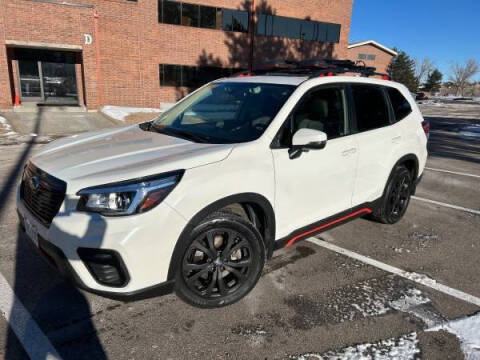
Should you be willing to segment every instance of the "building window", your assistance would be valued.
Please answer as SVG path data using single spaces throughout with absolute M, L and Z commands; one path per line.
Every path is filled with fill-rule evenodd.
M 257 34 L 265 36 L 274 36 L 295 39 L 299 39 L 320 42 L 325 42 L 338 43 L 340 38 L 341 25 L 307 20 L 302 20 L 293 18 L 264 14 L 259 14 L 258 19 Z
M 358 57 L 358 59 L 363 60 L 370 60 L 374 61 L 376 59 L 376 55 L 370 54 L 359 54 Z
M 163 5 L 162 18 L 162 22 L 168 24 L 173 24 L 178 25 L 180 24 L 181 16 L 181 4 L 177 2 L 164 0 L 166 1 L 162 1 Z
M 159 21 L 160 23 L 212 29 L 221 29 L 227 31 L 231 31 L 247 33 L 249 26 L 249 13 L 245 11 L 219 8 L 168 0 L 158 0 Z
M 207 83 L 220 78 L 230 76 L 235 73 L 243 71 L 244 69 L 227 68 L 204 66 L 198 67 L 194 66 L 190 66 L 167 64 L 159 64 L 160 86 L 188 87 L 191 88 L 197 88 Z
M 181 24 L 184 26 L 198 27 L 199 25 L 199 6 L 197 5 L 182 3 L 182 12 L 181 16 L 182 20 Z
M 208 6 L 200 6 L 200 27 L 213 29 L 217 28 L 216 24 L 217 14 L 217 8 Z

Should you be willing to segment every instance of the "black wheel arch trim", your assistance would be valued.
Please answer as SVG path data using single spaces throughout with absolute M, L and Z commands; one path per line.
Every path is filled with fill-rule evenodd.
M 174 280 L 177 269 L 181 261 L 185 245 L 188 241 L 189 234 L 200 222 L 210 214 L 215 212 L 229 205 L 237 203 L 248 203 L 257 205 L 261 208 L 265 215 L 265 228 L 262 236 L 263 244 L 265 247 L 267 259 L 271 257 L 274 251 L 275 237 L 275 214 L 270 201 L 263 196 L 257 193 L 239 193 L 218 200 L 212 203 L 201 210 L 192 218 L 184 228 L 175 246 L 170 262 L 167 280 L 169 281 Z
M 418 158 L 415 154 L 411 153 L 403 156 L 399 159 L 397 161 L 391 170 L 390 174 L 384 187 L 384 193 L 382 194 L 385 194 L 386 189 L 393 175 L 393 172 L 396 167 L 406 162 L 407 161 L 413 160 L 415 164 L 414 172 L 412 178 L 412 187 L 413 185 L 412 191 L 412 195 L 414 195 L 415 194 L 416 186 L 419 182 L 418 180 L 419 172 L 419 160 Z

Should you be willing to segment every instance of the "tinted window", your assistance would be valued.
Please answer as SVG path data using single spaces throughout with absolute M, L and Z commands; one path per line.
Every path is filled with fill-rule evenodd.
M 222 29 L 226 31 L 232 31 L 233 21 L 233 11 L 231 10 L 225 9 L 222 11 L 223 21 Z
M 213 29 L 216 28 L 216 11 L 217 11 L 215 7 L 201 6 L 200 7 L 200 27 L 205 28 L 209 28 Z
M 180 24 L 181 14 L 181 3 L 172 1 L 168 1 L 164 0 L 163 3 L 163 15 L 162 22 L 168 24 L 174 24 L 178 25 Z
M 242 69 L 236 69 L 216 67 L 206 66 L 201 67 L 164 64 L 160 64 L 160 82 L 161 86 L 188 87 L 194 89 L 219 78 L 231 76 L 233 74 L 244 70 Z
M 390 124 L 389 117 L 388 108 L 382 88 L 376 86 L 351 84 L 354 99 L 355 109 L 358 130 L 361 131 L 360 132 L 382 127 Z
M 317 33 L 316 40 L 319 42 L 326 42 L 327 40 L 327 29 L 328 27 L 326 23 L 317 23 Z
M 181 67 L 177 65 L 160 65 L 160 79 L 161 85 L 168 86 L 178 86 L 179 83 L 181 83 Z
M 197 5 L 192 4 L 182 3 L 182 20 L 181 24 L 185 26 L 199 27 L 199 6 Z
M 367 59 L 370 60 L 375 60 L 376 59 L 376 55 L 369 54 L 368 56 L 367 54 Z
M 189 66 L 182 66 L 182 75 L 181 79 L 183 81 L 178 86 L 190 87 L 195 88 L 195 87 L 199 87 L 200 85 L 198 78 L 198 71 L 197 67 Z
M 167 0 L 158 0 L 159 22 L 169 24 L 216 29 L 222 29 L 227 31 L 248 32 L 249 22 L 249 13 L 244 11 L 218 8 L 207 6 Z
M 305 20 L 301 22 L 300 38 L 302 39 L 311 41 L 316 40 L 316 25 L 314 22 Z
M 257 33 L 258 35 L 283 37 L 295 39 L 300 39 L 312 41 L 324 42 L 328 41 L 338 43 L 340 34 L 340 25 L 336 24 L 330 24 L 307 20 L 303 20 L 279 16 L 263 14 L 258 15 Z
M 319 89 L 307 94 L 293 114 L 292 123 L 293 121 L 293 134 L 298 130 L 302 128 L 307 128 L 322 131 L 327 134 L 328 139 L 334 139 L 348 134 L 348 126 L 346 113 L 344 88 L 329 88 Z
M 296 87 L 288 85 L 246 83 L 220 83 L 218 84 L 210 84 L 179 103 L 156 119 L 151 126 L 153 130 L 174 136 L 185 137 L 195 141 L 211 143 L 234 143 L 251 141 L 260 137 Z
M 333 43 L 338 43 L 340 38 L 340 28 L 341 28 L 339 24 L 328 24 L 327 41 Z
M 394 112 L 396 121 L 400 121 L 411 113 L 412 109 L 410 104 L 404 96 L 398 90 L 394 88 L 388 87 L 387 89 L 388 93 Z
M 248 32 L 248 13 L 245 11 L 239 11 L 235 10 L 233 11 L 232 12 L 232 29 L 233 31 L 244 32 Z

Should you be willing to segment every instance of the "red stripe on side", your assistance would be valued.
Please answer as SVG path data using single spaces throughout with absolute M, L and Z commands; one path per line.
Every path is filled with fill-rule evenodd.
M 288 243 L 287 242 L 286 247 L 290 247 L 295 241 L 303 237 L 336 224 L 363 213 L 368 214 L 372 213 L 372 210 L 368 208 L 363 208 L 361 209 L 356 211 L 350 214 L 320 226 L 303 233 L 300 234 L 290 239 Z

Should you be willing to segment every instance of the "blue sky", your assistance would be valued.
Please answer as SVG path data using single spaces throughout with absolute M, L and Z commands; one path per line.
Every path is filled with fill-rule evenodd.
M 438 68 L 444 75 L 444 80 L 448 79 L 450 65 L 452 61 L 463 62 L 469 58 L 473 58 L 480 62 L 480 0 L 354 0 L 352 23 L 350 38 L 351 42 L 362 40 L 374 40 L 388 47 L 397 47 L 407 52 L 410 56 L 419 58 L 428 57 L 433 60 Z M 480 80 L 479 74 L 476 80 Z

